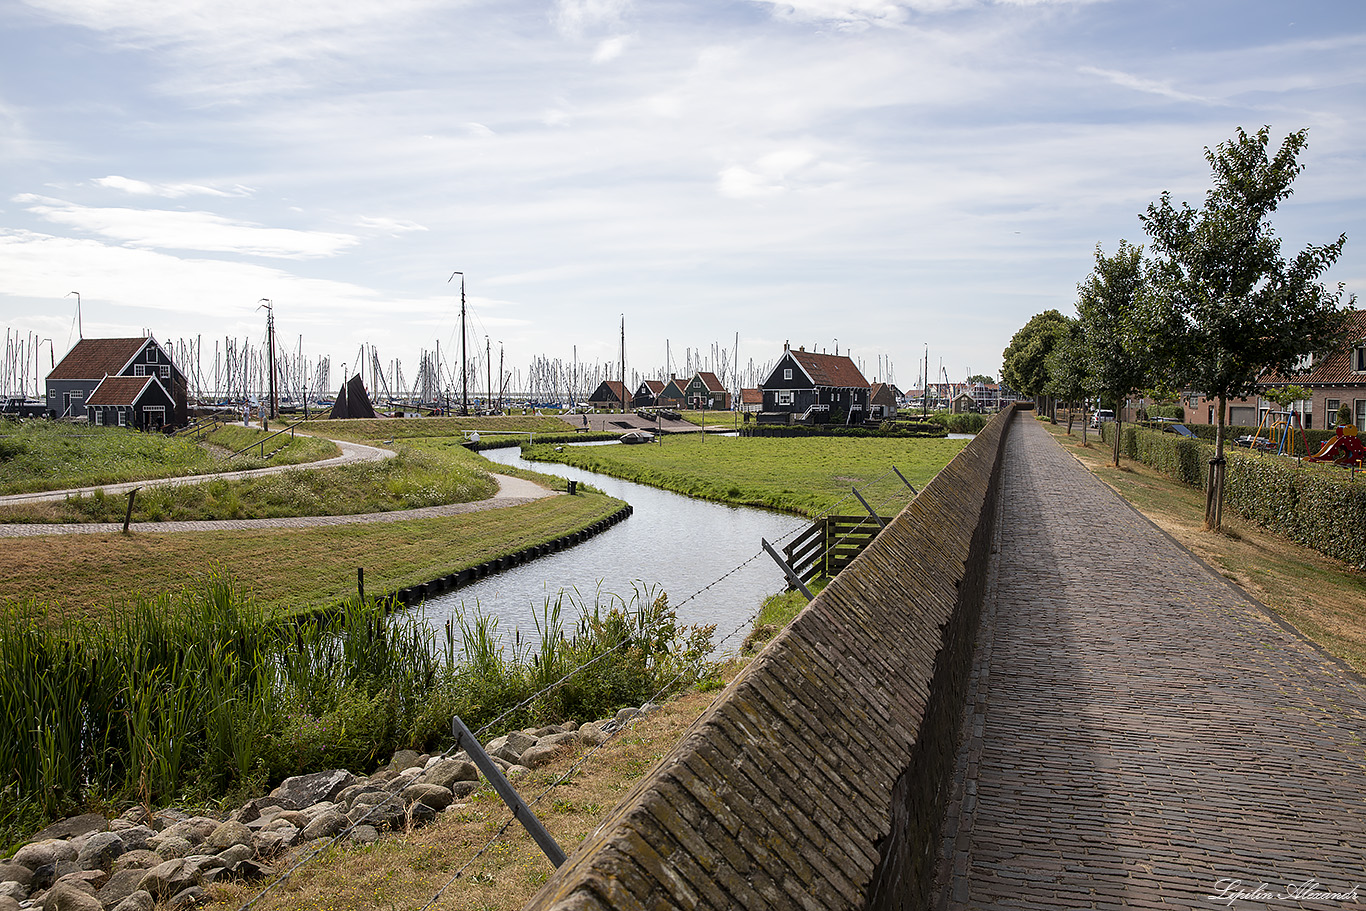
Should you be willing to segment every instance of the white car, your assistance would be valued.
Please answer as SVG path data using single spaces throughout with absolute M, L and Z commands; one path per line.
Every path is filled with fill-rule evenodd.
M 1092 420 L 1091 424 L 1092 428 L 1098 428 L 1101 423 L 1115 421 L 1115 416 L 1113 410 L 1107 409 L 1100 409 L 1093 414 Z

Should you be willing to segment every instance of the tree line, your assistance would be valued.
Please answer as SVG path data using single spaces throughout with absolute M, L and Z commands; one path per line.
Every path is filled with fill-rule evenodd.
M 1259 378 L 1270 372 L 1289 377 L 1305 369 L 1306 355 L 1322 356 L 1346 342 L 1347 316 L 1356 303 L 1340 283 L 1330 291 L 1320 279 L 1342 254 L 1347 235 L 1325 244 L 1310 244 L 1288 259 L 1269 218 L 1293 190 L 1293 183 L 1304 167 L 1298 160 L 1307 145 L 1307 129 L 1290 133 L 1273 154 L 1269 126 L 1249 134 L 1239 127 L 1234 138 L 1204 152 L 1213 176 L 1202 205 L 1175 204 L 1167 190 L 1139 216 L 1149 247 L 1121 240 L 1113 255 L 1096 246 L 1094 270 L 1078 285 L 1075 319 L 1053 309 L 1036 315 L 1016 333 L 1003 353 L 1002 381 L 1026 395 L 1083 404 L 1090 399 L 1113 405 L 1120 420 L 1125 399 L 1138 392 L 1173 399 L 1183 390 L 1194 390 L 1218 401 L 1215 450 L 1207 486 L 1206 528 L 1218 529 L 1222 515 L 1225 424 L 1227 401 L 1257 394 Z M 1115 466 L 1119 464 L 1119 433 L 1115 435 Z

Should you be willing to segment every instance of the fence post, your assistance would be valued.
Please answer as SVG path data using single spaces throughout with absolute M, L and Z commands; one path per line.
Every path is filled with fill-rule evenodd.
M 359 598 L 362 605 L 364 604 L 365 599 L 363 567 L 357 567 L 357 579 Z
M 529 834 L 537 843 L 554 866 L 558 868 L 565 862 L 566 854 L 507 780 L 497 765 L 492 761 L 476 738 L 457 715 L 452 717 L 452 733 L 456 740 L 456 748 L 465 750 Z
M 761 544 L 773 560 L 778 564 L 793 587 L 801 591 L 809 601 L 813 600 L 814 596 L 791 566 L 784 560 L 766 539 L 761 538 Z
M 125 534 L 129 533 L 131 516 L 134 506 L 134 502 L 136 494 L 142 488 L 136 487 L 128 491 L 128 503 L 125 518 L 122 529 Z

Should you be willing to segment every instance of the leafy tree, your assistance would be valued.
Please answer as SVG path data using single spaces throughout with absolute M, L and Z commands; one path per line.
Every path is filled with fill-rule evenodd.
M 967 377 L 967 383 L 972 384 L 980 383 L 983 384 L 991 384 L 995 382 L 992 376 L 978 374 Z
M 1036 399 L 1047 394 L 1049 378 L 1046 360 L 1054 347 L 1067 331 L 1067 319 L 1056 308 L 1033 316 L 1013 337 L 1009 345 L 1003 352 L 1002 381 L 1013 390 Z
M 1273 157 L 1268 155 L 1269 127 L 1250 135 L 1240 128 L 1233 139 L 1204 152 L 1213 172 L 1213 184 L 1199 210 L 1186 203 L 1174 206 L 1167 191 L 1140 216 L 1156 257 L 1149 272 L 1154 298 L 1163 319 L 1158 342 L 1187 385 L 1218 399 L 1216 450 L 1207 495 L 1206 528 L 1218 529 L 1221 523 L 1226 401 L 1256 393 L 1256 379 L 1265 369 L 1292 376 L 1296 361 L 1306 353 L 1324 353 L 1338 343 L 1343 332 L 1341 284 L 1333 294 L 1318 279 L 1339 257 L 1347 240 L 1344 234 L 1330 244 L 1307 246 L 1288 262 L 1281 256 L 1281 243 L 1267 219 L 1292 192 L 1292 183 L 1303 167 L 1296 159 L 1308 143 L 1305 129 L 1289 134 Z
M 1078 287 L 1078 317 L 1090 391 L 1104 402 L 1113 403 L 1116 418 L 1113 465 L 1120 465 L 1120 437 L 1125 399 L 1132 393 L 1145 387 L 1153 373 L 1154 362 L 1147 319 L 1143 250 L 1121 240 L 1116 254 L 1106 257 L 1100 245 L 1095 248 L 1095 269 Z
M 1049 376 L 1048 393 L 1069 405 L 1068 412 L 1067 433 L 1071 435 L 1077 403 L 1081 404 L 1083 443 L 1087 442 L 1086 405 L 1089 376 L 1087 372 L 1082 328 L 1079 320 L 1067 319 L 1066 330 L 1046 359 Z

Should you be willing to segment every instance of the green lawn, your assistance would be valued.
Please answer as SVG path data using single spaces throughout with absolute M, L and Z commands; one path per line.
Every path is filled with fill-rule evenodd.
M 527 459 L 559 462 L 704 499 L 775 509 L 802 515 L 816 515 L 839 504 L 840 511 L 860 512 L 863 507 L 849 496 L 854 486 L 884 515 L 896 513 L 912 496 L 891 468 L 896 467 L 918 490 L 966 445 L 967 440 L 853 438 L 778 438 L 666 436 L 662 444 L 588 447 L 538 445 L 523 448 Z

